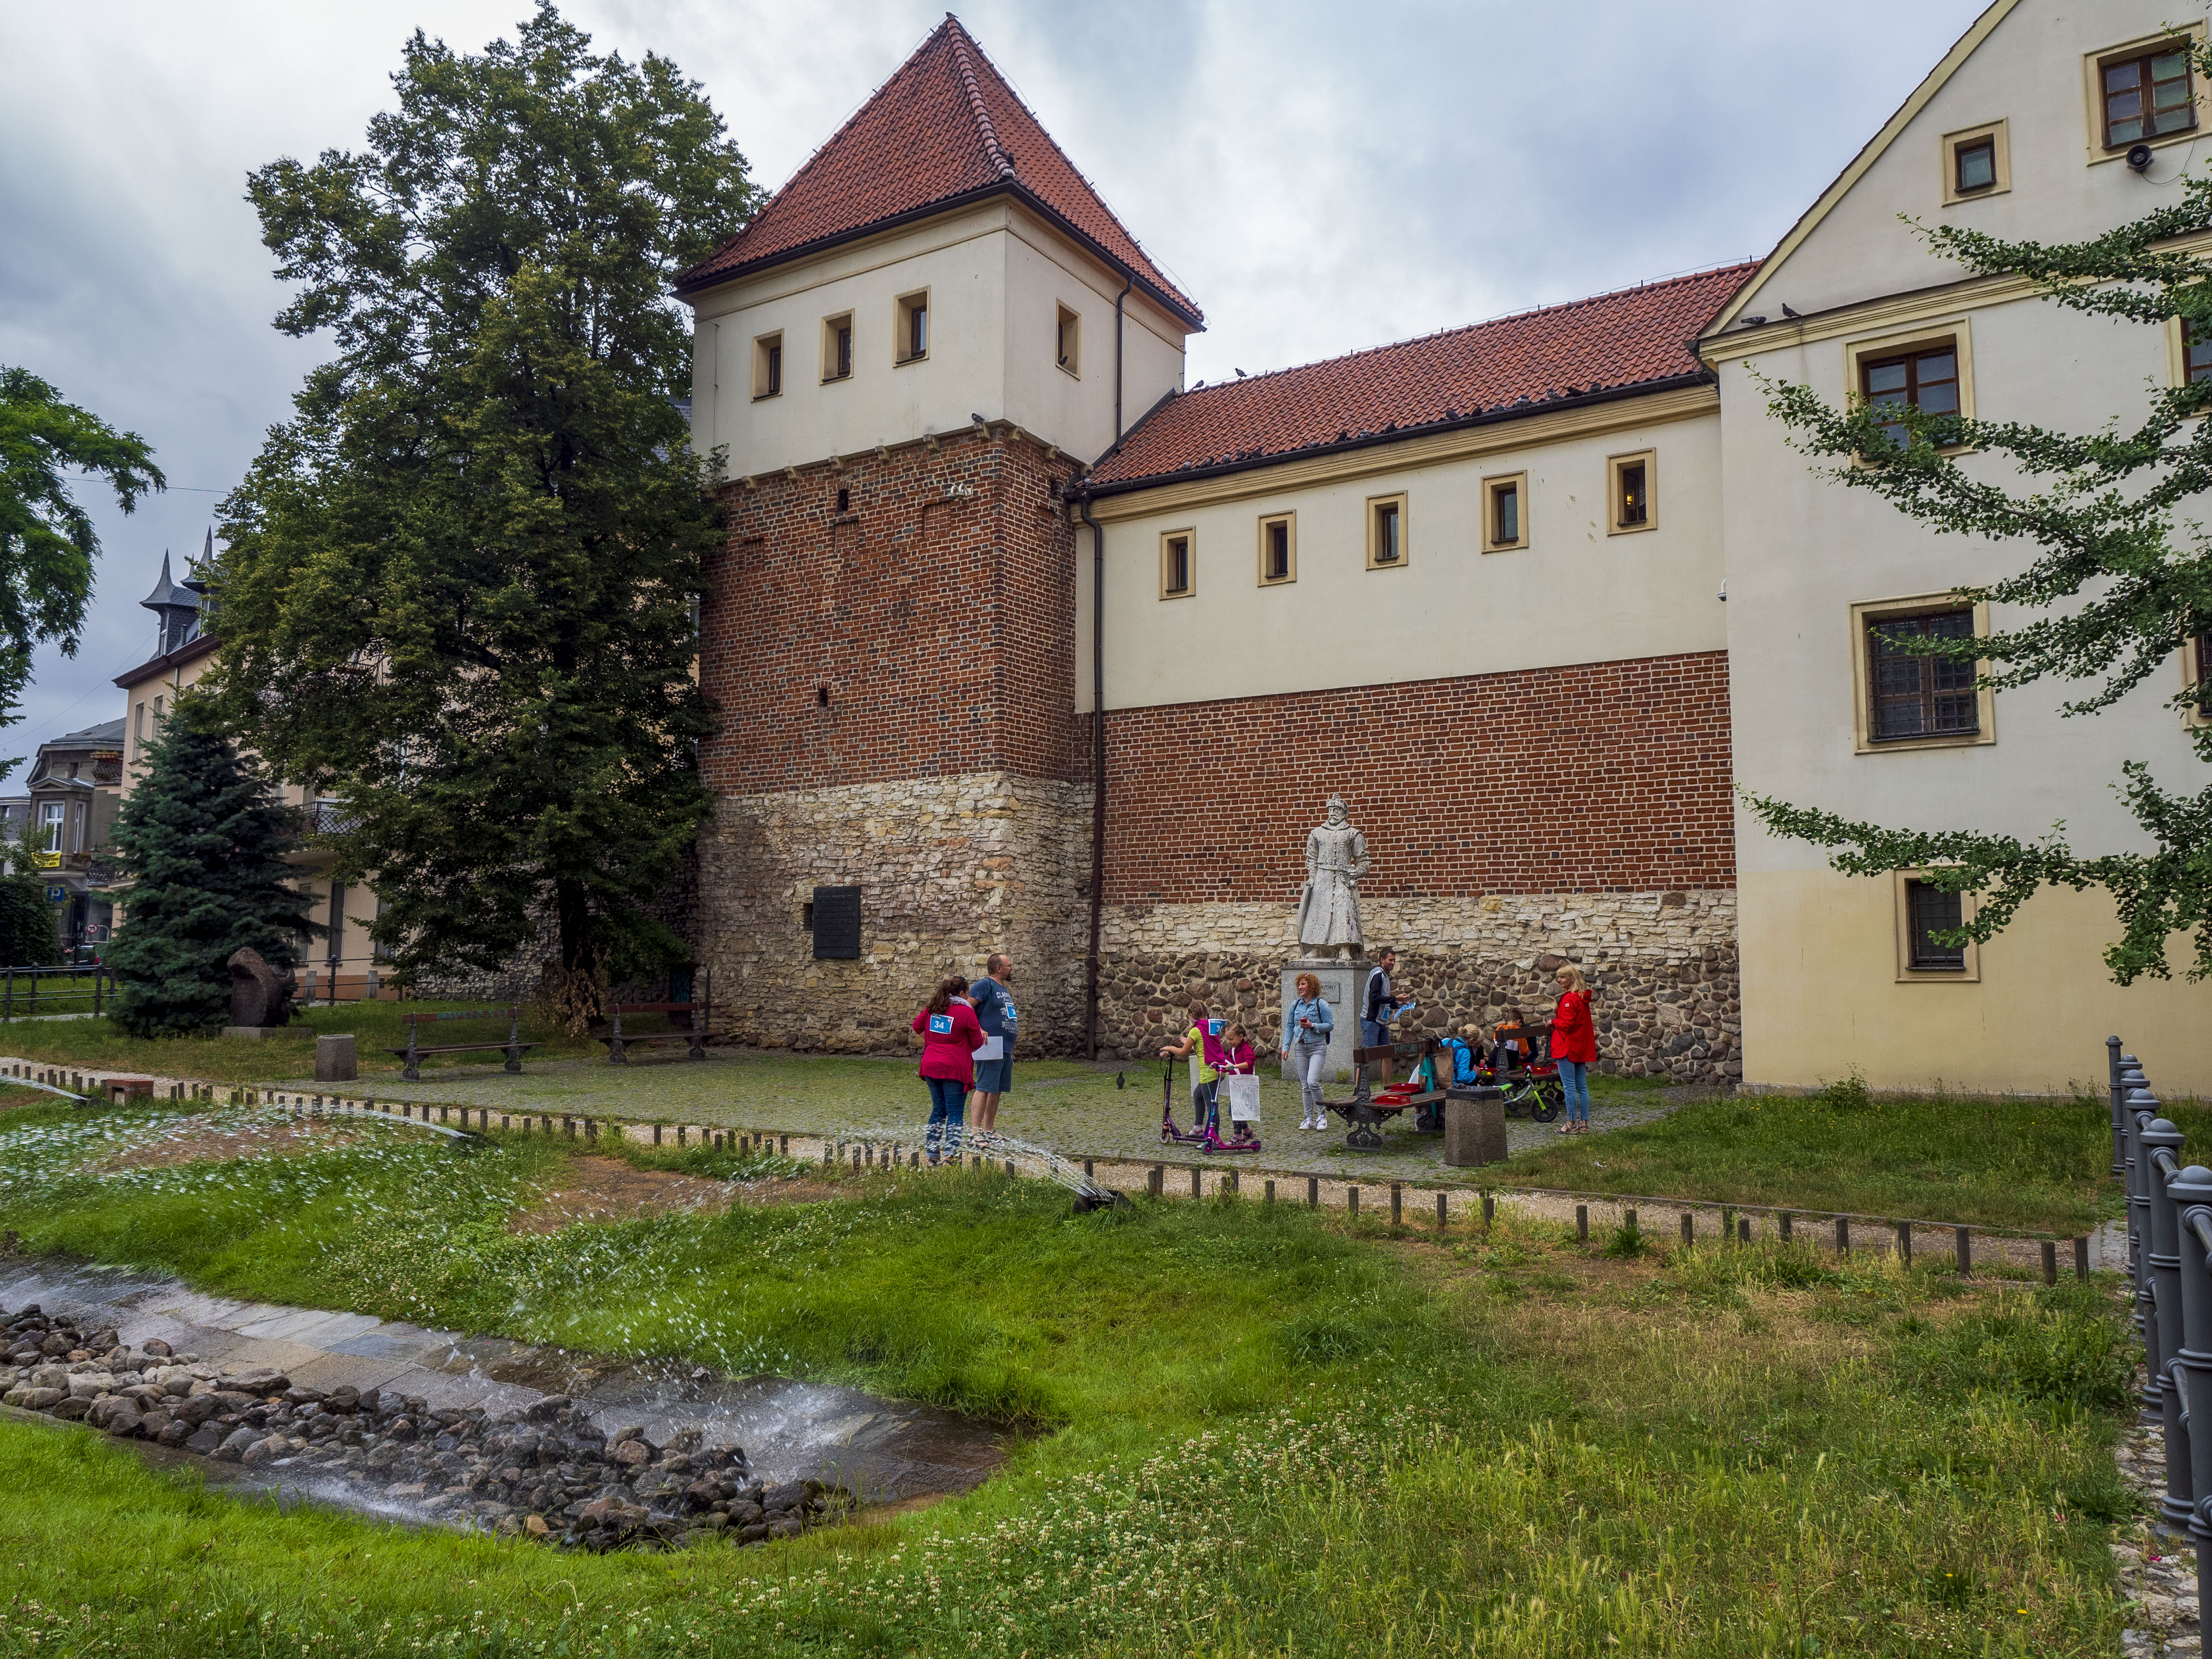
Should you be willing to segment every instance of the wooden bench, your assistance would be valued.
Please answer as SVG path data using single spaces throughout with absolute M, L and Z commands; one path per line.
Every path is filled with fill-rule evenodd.
M 521 1042 L 519 1038 L 520 1005 L 503 1010 L 456 1011 L 405 1014 L 402 1017 L 408 1028 L 407 1047 L 387 1050 L 407 1061 L 402 1074 L 406 1080 L 420 1081 L 419 1060 L 422 1055 L 470 1052 L 498 1051 L 505 1054 L 504 1072 L 515 1074 L 521 1072 L 521 1055 L 536 1044 Z M 506 1017 L 510 1024 L 509 1038 L 504 1042 L 481 1042 L 422 1046 L 419 1042 L 419 1025 L 441 1021 L 491 1019 Z
M 610 1064 L 627 1064 L 627 1047 L 640 1044 L 686 1043 L 688 1060 L 704 1060 L 708 1015 L 711 1008 L 711 973 L 708 969 L 703 988 L 705 994 L 684 1002 L 608 1003 L 612 1023 L 611 1034 L 598 1039 L 610 1047 Z M 621 1027 L 624 1011 L 633 1013 L 688 1014 L 690 1022 L 684 1030 L 627 1036 Z
M 1405 1058 L 1417 1060 L 1441 1047 L 1434 1037 L 1353 1049 L 1353 1059 L 1358 1081 L 1354 1094 L 1347 1099 L 1322 1102 L 1324 1109 L 1341 1114 L 1349 1127 L 1345 1146 L 1350 1150 L 1380 1150 L 1383 1145 L 1380 1125 L 1409 1109 L 1424 1109 L 1441 1124 L 1441 1109 L 1449 1091 L 1441 1089 L 1406 1096 L 1372 1097 L 1367 1089 L 1365 1066 Z

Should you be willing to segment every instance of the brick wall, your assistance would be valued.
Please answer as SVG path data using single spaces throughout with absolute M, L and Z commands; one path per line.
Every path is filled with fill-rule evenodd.
M 702 612 L 702 680 L 720 711 L 720 731 L 701 749 L 708 784 L 726 795 L 998 770 L 1069 780 L 1074 699 L 1074 536 L 1053 495 L 1077 465 L 1028 439 L 996 428 L 988 440 L 968 429 L 922 443 L 726 486 L 728 548 L 708 571 L 711 594 Z
M 1304 843 L 1332 791 L 1344 794 L 1375 860 L 1362 899 L 1730 888 L 1735 885 L 1726 654 L 1704 653 L 1108 712 L 1109 833 L 1105 892 L 1109 903 L 1293 902 L 1304 880 Z

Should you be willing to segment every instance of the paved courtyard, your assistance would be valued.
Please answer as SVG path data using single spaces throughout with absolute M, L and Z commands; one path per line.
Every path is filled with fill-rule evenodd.
M 344 1088 L 347 1096 L 521 1111 L 918 1143 L 928 1102 L 911 1057 L 795 1056 L 755 1051 L 712 1051 L 705 1061 L 658 1057 L 617 1067 L 600 1060 L 528 1063 L 521 1076 L 507 1075 L 499 1066 L 457 1066 L 427 1072 L 419 1084 L 383 1078 Z M 1385 1128 L 1383 1150 L 1358 1153 L 1346 1149 L 1342 1126 L 1328 1133 L 1300 1132 L 1297 1089 L 1279 1078 L 1262 1079 L 1262 1152 L 1208 1157 L 1160 1142 L 1162 1065 L 1017 1060 L 1015 1090 L 1001 1103 L 999 1132 L 1068 1155 L 1388 1179 L 1464 1181 L 1468 1174 L 1443 1165 L 1441 1137 L 1417 1135 L 1403 1121 Z M 1634 1087 L 1608 1079 L 1594 1079 L 1593 1132 L 1601 1132 L 1662 1117 L 1689 1097 L 1686 1091 Z M 1508 1149 L 1516 1152 L 1545 1142 L 1558 1127 L 1508 1117 Z M 1187 1073 L 1179 1062 L 1175 1070 L 1177 1121 L 1188 1127 Z M 273 1085 L 284 1090 L 316 1091 L 312 1079 Z

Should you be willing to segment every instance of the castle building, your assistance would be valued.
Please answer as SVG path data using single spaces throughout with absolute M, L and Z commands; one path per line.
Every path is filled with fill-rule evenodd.
M 1547 1005 L 1548 968 L 1574 958 L 1601 984 L 1601 1057 L 1613 1070 L 1799 1087 L 1859 1068 L 1876 1085 L 2051 1090 L 2090 1073 L 2112 1028 L 2162 1076 L 2212 1086 L 2212 1026 L 2194 987 L 2109 984 L 2100 951 L 2117 928 L 2106 899 L 2045 893 L 1990 945 L 1948 951 L 1930 938 L 1960 914 L 1905 871 L 1887 883 L 1834 875 L 1814 849 L 1768 838 L 1734 803 L 1738 786 L 1885 823 L 2039 834 L 2061 817 L 2081 848 L 2142 844 L 2106 787 L 2130 756 L 2185 783 L 2193 758 L 2164 684 L 2094 720 L 2059 718 L 2060 688 L 1978 693 L 1883 659 L 1875 625 L 1984 632 L 2017 620 L 1950 598 L 2016 565 L 2017 552 L 1927 532 L 1811 471 L 1767 413 L 1758 375 L 1806 381 L 1833 400 L 1903 382 L 1919 403 L 2082 430 L 2133 413 L 2147 380 L 2198 373 L 2190 345 L 2057 311 L 2015 281 L 1965 280 L 1899 223 L 1899 214 L 2056 241 L 2093 236 L 2164 201 L 2209 105 L 2152 0 L 1996 0 L 1770 257 L 1214 386 L 1185 386 L 1183 343 L 1204 322 L 951 17 L 733 238 L 680 283 L 696 314 L 695 443 L 726 453 L 730 532 L 702 615 L 702 678 L 722 714 L 701 763 L 720 801 L 701 844 L 698 945 L 739 1040 L 830 1049 L 890 1048 L 933 979 L 1012 952 L 1028 1049 L 1140 1055 L 1194 991 L 1226 1012 L 1272 1019 L 1309 829 L 1341 792 L 1376 855 L 1362 911 L 1432 1029 Z

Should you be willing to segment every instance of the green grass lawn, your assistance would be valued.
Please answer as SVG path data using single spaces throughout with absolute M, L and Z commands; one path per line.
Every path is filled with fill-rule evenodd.
M 1548 1659 L 1583 1655 L 2106 1654 L 2123 1623 L 2106 1542 L 2135 1519 L 2110 1457 L 2124 1401 L 2124 1330 L 2111 1297 L 1794 1252 L 1585 1246 L 1540 1224 L 1434 1234 L 1249 1201 L 1158 1203 L 1079 1218 L 1056 1188 L 967 1172 L 842 1176 L 847 1199 L 517 1235 L 506 1221 L 577 1153 L 562 1142 L 459 1153 L 397 1131 L 303 1157 L 118 1169 L 115 1155 L 167 1124 L 166 1115 L 30 1108 L 0 1116 L 0 1219 L 30 1247 L 171 1269 L 211 1291 L 425 1319 L 570 1346 L 839 1381 L 1012 1419 L 1030 1432 L 1001 1477 L 936 1507 L 756 1551 L 588 1558 L 231 1498 L 80 1431 L 0 1422 L 0 1654 L 279 1655 L 1468 1654 Z M 629 1149 L 636 1162 L 727 1174 L 728 1154 Z
M 404 1064 L 390 1051 L 406 1047 L 404 1014 L 506 1007 L 502 1002 L 370 1001 L 311 1006 L 295 1013 L 292 1023 L 266 1039 L 245 1041 L 210 1035 L 149 1040 L 133 1037 L 108 1018 L 16 1020 L 0 1026 L 0 1049 L 43 1064 L 83 1069 L 149 1072 L 222 1082 L 249 1083 L 312 1076 L 315 1036 L 322 1031 L 355 1034 L 363 1077 L 397 1076 Z M 538 1045 L 527 1060 L 603 1055 L 605 1048 L 591 1036 L 577 1037 L 533 1015 L 526 1005 L 520 1039 Z M 425 1028 L 419 1044 L 504 1042 L 508 1030 L 504 1018 L 443 1022 Z M 501 1055 L 478 1054 L 425 1059 L 425 1074 L 500 1066 Z M 624 1020 L 626 1031 L 657 1032 L 669 1030 L 665 1018 L 649 1016 Z
M 2124 1211 L 2119 1188 L 2112 1176 L 2109 1106 L 2103 1097 L 2027 1099 L 1937 1095 L 1888 1097 L 1847 1081 L 1807 1097 L 1745 1096 L 1690 1103 L 1667 1117 L 1597 1137 L 1572 1137 L 1510 1159 L 1502 1177 L 1506 1183 L 1921 1218 L 2076 1234 Z M 2187 1103 L 2165 1109 L 2196 1146 L 2212 1152 L 2212 1114 Z

